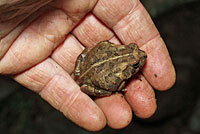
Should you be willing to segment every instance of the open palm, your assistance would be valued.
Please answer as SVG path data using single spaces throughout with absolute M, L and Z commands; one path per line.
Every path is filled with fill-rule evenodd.
M 107 124 L 113 128 L 122 128 L 126 126 L 132 121 L 132 109 L 136 115 L 141 118 L 148 118 L 156 111 L 156 101 L 153 88 L 163 91 L 168 89 L 175 83 L 175 71 L 166 47 L 150 17 L 142 5 L 138 0 L 56 0 L 45 6 L 47 12 L 34 20 L 27 26 L 25 22 L 19 25 L 0 40 L 0 74 L 5 75 L 11 75 L 16 81 L 35 92 L 39 94 L 54 107 L 63 113 L 67 117 L 80 126 L 88 130 L 94 131 L 102 129 Z M 101 40 L 109 40 L 116 43 L 128 44 L 134 42 L 138 44 L 140 48 L 146 52 L 148 56 L 147 61 L 143 69 L 141 74 L 138 74 L 137 79 L 132 79 L 127 86 L 127 91 L 124 98 L 121 94 L 114 94 L 108 97 L 97 98 L 93 100 L 87 95 L 80 91 L 80 88 L 71 76 L 77 56 L 80 54 L 85 47 L 92 47 Z M 10 38 L 14 39 L 12 42 L 6 41 Z

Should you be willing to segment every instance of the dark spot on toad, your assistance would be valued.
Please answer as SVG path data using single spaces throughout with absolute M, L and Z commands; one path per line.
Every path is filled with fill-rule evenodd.
M 158 77 L 157 74 L 155 74 L 153 75 L 157 78 Z

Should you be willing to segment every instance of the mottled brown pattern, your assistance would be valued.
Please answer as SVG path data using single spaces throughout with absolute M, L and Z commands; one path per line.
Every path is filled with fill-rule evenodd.
M 81 86 L 81 90 L 89 95 L 98 96 L 107 96 L 111 94 L 115 91 L 123 90 L 125 81 L 129 79 L 130 78 L 141 69 L 145 62 L 147 57 L 146 53 L 144 51 L 140 50 L 136 44 L 132 43 L 128 45 L 120 45 L 112 43 L 108 41 L 102 41 L 95 46 L 97 47 L 91 48 L 86 48 L 79 56 L 76 62 L 76 64 L 74 72 L 75 76 L 78 76 L 78 80 Z

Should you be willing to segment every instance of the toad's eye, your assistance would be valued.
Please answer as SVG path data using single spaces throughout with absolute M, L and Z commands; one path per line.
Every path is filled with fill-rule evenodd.
M 137 62 L 137 63 L 132 66 L 136 69 L 139 68 L 140 62 Z

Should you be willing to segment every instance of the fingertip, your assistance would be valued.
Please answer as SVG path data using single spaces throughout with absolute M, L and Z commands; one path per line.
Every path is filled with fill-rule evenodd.
M 125 95 L 127 100 L 131 106 L 133 110 L 135 115 L 139 117 L 144 119 L 147 118 L 151 117 L 155 112 L 157 107 L 156 103 L 155 94 L 153 90 L 149 84 L 145 79 L 144 77 L 140 75 L 140 79 L 135 79 L 130 82 L 127 87 L 127 91 Z
M 80 127 L 82 127 L 89 131 L 99 131 L 103 129 L 106 125 L 107 124 L 106 117 L 105 117 L 103 112 L 99 109 L 94 115 L 90 115 L 86 118 L 89 118 L 87 119 L 87 123 L 84 123 L 83 126 Z
M 79 95 L 76 98 L 76 102 L 71 104 L 68 104 L 71 102 L 65 102 L 60 110 L 63 114 L 74 122 L 81 127 L 89 131 L 98 131 L 104 128 L 106 124 L 106 119 L 103 112 L 101 110 L 93 101 L 90 97 L 80 91 Z
M 101 130 L 105 127 L 107 122 L 106 119 L 105 115 L 104 114 L 101 110 L 101 108 L 100 110 L 98 106 L 98 110 L 99 109 L 95 114 L 95 115 L 87 119 L 89 120 L 88 124 L 87 124 L 83 127 L 89 131 L 97 131 Z
M 160 82 L 155 82 L 158 83 L 158 84 L 154 85 L 154 87 L 155 89 L 160 91 L 164 91 L 168 90 L 172 88 L 176 81 L 176 73 L 174 68 L 172 64 L 171 66 L 171 70 L 172 71 L 168 72 L 167 77 L 163 78 L 160 78 L 161 79 L 162 79 L 159 85 L 159 83 Z M 159 76 L 155 74 L 154 73 L 154 77 L 157 77 L 154 79 L 159 79 L 159 78 Z
M 163 40 L 160 36 L 156 36 L 155 38 L 149 41 L 149 42 L 142 46 L 142 48 L 148 55 L 148 59 L 147 57 L 146 63 L 142 71 L 145 77 L 152 86 L 153 87 L 158 90 L 163 91 L 170 89 L 174 84 L 176 80 L 176 75 L 174 67 L 168 51 L 166 46 Z
M 111 128 L 116 129 L 121 129 L 125 127 L 130 124 L 130 123 L 132 119 L 132 111 L 129 105 L 126 101 L 122 95 L 117 93 L 118 94 L 114 94 L 108 97 L 104 97 L 96 99 L 95 101 L 97 104 L 103 111 L 107 119 L 107 123 Z
M 154 115 L 155 111 L 156 111 L 157 107 L 156 103 L 153 102 L 153 104 L 147 103 L 142 103 L 144 104 L 140 107 L 144 107 L 140 109 L 135 109 L 134 112 L 135 115 L 140 118 L 145 119 L 149 118 Z M 146 102 L 148 102 L 147 100 Z
M 106 119 L 103 113 L 104 112 L 99 112 L 101 113 L 96 113 L 96 115 L 91 118 L 87 119 L 90 120 L 90 123 L 87 124 L 82 127 L 89 131 L 99 131 L 103 129 L 106 125 Z

